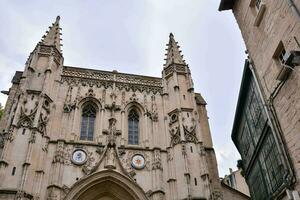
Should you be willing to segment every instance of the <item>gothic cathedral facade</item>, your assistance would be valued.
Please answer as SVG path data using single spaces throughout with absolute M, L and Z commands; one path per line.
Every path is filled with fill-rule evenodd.
M 163 68 L 161 78 L 136 75 L 64 66 L 63 62 L 64 58 L 61 51 L 59 16 L 29 56 L 23 72 L 17 71 L 12 81 L 12 86 L 7 93 L 8 99 L 5 108 L 5 113 L 0 125 L 0 200 L 18 199 L 77 200 L 137 200 L 222 199 L 222 193 L 206 110 L 206 103 L 199 93 L 194 92 L 190 69 L 183 59 L 174 36 L 170 34 L 167 46 L 166 62 Z

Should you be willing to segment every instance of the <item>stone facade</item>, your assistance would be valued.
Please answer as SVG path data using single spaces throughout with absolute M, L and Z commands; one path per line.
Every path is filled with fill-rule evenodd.
M 300 47 L 300 17 L 299 12 L 300 4 L 299 0 L 234 0 L 222 0 L 220 6 L 219 10 L 232 9 L 246 46 L 250 64 L 252 67 L 254 75 L 257 80 L 257 84 L 267 111 L 269 122 L 274 133 L 274 137 L 277 138 L 279 148 L 282 152 L 281 154 L 294 177 L 287 178 L 292 180 L 287 181 L 286 186 L 279 194 L 273 194 L 275 198 L 284 199 L 299 199 L 300 183 L 300 89 L 299 63 L 289 64 L 287 58 L 292 51 L 299 51 Z
M 16 72 L 9 92 L 4 116 L 1 122 L 0 147 L 0 199 L 43 199 L 47 200 L 72 199 L 150 199 L 155 200 L 170 199 L 222 199 L 222 190 L 218 175 L 216 159 L 211 137 L 206 109 L 206 103 L 200 94 L 194 92 L 191 73 L 181 54 L 172 34 L 167 45 L 167 58 L 162 73 L 162 78 L 151 77 L 121 73 L 71 67 L 63 65 L 63 56 L 60 50 L 60 31 L 59 17 L 30 55 L 23 72 Z M 136 144 L 132 144 L 129 140 L 132 127 L 129 123 L 129 115 L 134 109 L 136 119 L 133 126 L 137 128 Z M 88 126 L 87 139 L 83 137 L 83 133 Z M 89 110 L 85 110 L 85 105 L 90 105 Z M 85 119 L 91 120 L 84 124 Z

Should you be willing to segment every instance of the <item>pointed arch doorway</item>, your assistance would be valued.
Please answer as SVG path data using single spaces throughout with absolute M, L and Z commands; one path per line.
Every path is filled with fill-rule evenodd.
M 141 187 L 140 187 L 135 183 L 127 177 L 113 170 L 105 170 L 93 174 L 86 177 L 79 181 L 73 185 L 70 191 L 64 199 L 67 200 L 148 200 L 144 192 Z

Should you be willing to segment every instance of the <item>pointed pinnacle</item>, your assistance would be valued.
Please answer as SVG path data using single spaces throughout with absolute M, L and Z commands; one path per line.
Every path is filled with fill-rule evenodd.
M 43 37 L 42 43 L 45 45 L 52 45 L 56 47 L 58 51 L 61 51 L 60 38 L 61 33 L 60 32 L 61 28 L 60 30 L 59 24 L 60 16 L 57 16 L 56 19 L 56 21 L 50 26 L 48 31 L 45 32 L 47 33 Z
M 170 33 L 169 38 L 169 43 L 167 45 L 166 61 L 165 65 L 166 67 L 172 64 L 177 64 L 186 65 L 185 61 L 183 60 L 183 56 L 181 54 L 181 50 L 179 50 L 179 45 L 176 44 L 179 44 L 175 41 L 173 33 Z

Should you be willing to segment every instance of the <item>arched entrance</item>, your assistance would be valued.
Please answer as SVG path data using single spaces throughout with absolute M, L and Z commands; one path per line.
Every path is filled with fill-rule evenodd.
M 131 180 L 125 176 L 115 171 L 111 170 L 105 170 L 93 174 L 86 177 L 73 185 L 70 191 L 65 198 L 65 200 L 149 200 L 145 195 L 144 191 L 135 183 Z

